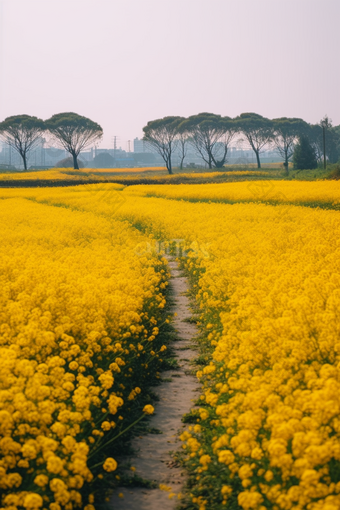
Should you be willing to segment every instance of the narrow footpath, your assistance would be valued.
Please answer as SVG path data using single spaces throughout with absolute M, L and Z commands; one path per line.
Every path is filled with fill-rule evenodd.
M 109 505 L 112 510 L 174 510 L 179 503 L 177 496 L 181 491 L 186 480 L 185 472 L 174 460 L 170 452 L 174 452 L 180 449 L 181 443 L 178 437 L 178 432 L 186 427 L 181 421 L 182 416 L 189 412 L 198 396 L 199 386 L 197 379 L 192 373 L 193 368 L 190 362 L 197 354 L 192 348 L 192 340 L 198 333 L 196 325 L 185 321 L 192 316 L 189 305 L 189 300 L 186 294 L 188 290 L 188 280 L 179 269 L 175 260 L 169 257 L 169 266 L 171 273 L 170 284 L 174 303 L 170 312 L 178 314 L 174 319 L 174 324 L 177 334 L 177 338 L 172 344 L 180 369 L 166 371 L 161 374 L 163 380 L 170 380 L 153 389 L 160 399 L 155 405 L 155 414 L 150 418 L 149 427 L 161 430 L 162 434 L 149 434 L 137 437 L 132 442 L 132 447 L 136 455 L 131 458 L 127 459 L 135 469 L 135 474 L 143 478 L 169 487 L 177 495 L 169 499 L 169 493 L 158 488 L 152 489 L 136 487 L 123 487 L 117 490 L 112 497 Z M 123 493 L 123 497 L 119 497 L 118 493 Z

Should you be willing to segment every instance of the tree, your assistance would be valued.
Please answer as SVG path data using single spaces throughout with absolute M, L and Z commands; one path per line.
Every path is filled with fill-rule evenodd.
M 27 159 L 30 150 L 38 144 L 45 129 L 45 125 L 44 122 L 36 117 L 26 115 L 10 116 L 0 123 L 0 133 L 1 137 L 7 144 L 15 149 L 21 156 L 23 160 L 24 170 L 27 171 Z
M 327 161 L 326 152 L 326 130 L 327 130 L 332 127 L 332 123 L 331 118 L 330 120 L 326 114 L 323 119 L 321 119 L 320 123 L 319 123 L 322 129 L 323 147 L 323 157 L 324 169 L 326 169 L 326 159 Z
M 340 125 L 331 128 L 332 137 L 334 141 L 331 148 L 330 158 L 330 162 L 333 163 L 340 161 Z
M 179 167 L 181 171 L 183 168 L 184 160 L 187 154 L 188 144 L 189 139 L 187 134 L 186 131 L 180 130 L 179 129 L 178 137 L 178 141 L 180 160 L 180 165 Z
M 95 168 L 113 168 L 115 165 L 115 159 L 107 152 L 99 152 L 94 158 L 92 164 L 94 169 Z
M 254 113 L 244 113 L 235 119 L 238 125 L 240 131 L 241 131 L 249 145 L 255 153 L 257 161 L 258 168 L 261 168 L 260 155 L 261 150 L 273 139 L 273 124 L 271 120 Z
M 297 143 L 298 137 L 307 129 L 307 124 L 302 119 L 296 118 L 287 118 L 283 118 L 273 119 L 273 143 L 280 155 L 284 160 L 284 165 L 287 176 L 289 173 L 288 167 L 290 158 L 293 156 L 295 144 Z
M 315 151 L 318 163 L 324 163 L 324 167 L 327 159 L 331 163 L 337 163 L 340 154 L 339 149 L 339 140 L 340 142 L 339 134 L 335 128 L 333 128 L 330 119 L 326 116 L 317 124 L 308 126 L 308 130 L 307 135 L 310 142 Z
M 314 124 L 309 124 L 308 129 L 306 135 L 310 143 L 314 150 L 318 163 L 322 163 L 323 149 L 323 135 L 321 126 L 318 124 L 312 125 Z
M 190 138 L 190 142 L 201 157 L 207 164 L 209 168 L 223 168 L 226 161 L 229 147 L 231 141 L 234 137 L 237 131 L 237 127 L 230 117 L 222 117 L 213 113 L 200 113 L 197 115 L 193 115 L 187 119 L 181 124 L 180 129 L 184 129 L 188 134 Z
M 298 142 L 295 147 L 294 153 L 293 155 L 294 169 L 300 169 L 300 170 L 317 168 L 317 160 L 315 150 L 312 146 L 308 139 L 306 135 L 301 135 Z
M 208 165 L 209 169 L 212 169 L 213 165 L 217 168 L 222 168 L 225 164 L 230 143 L 237 131 L 237 127 L 231 118 L 209 113 L 200 113 L 200 114 L 192 116 L 184 120 L 179 129 L 184 130 L 190 135 L 190 142 L 203 159 Z
M 183 119 L 183 117 L 173 116 L 163 118 L 149 121 L 147 125 L 143 128 L 144 134 L 143 140 L 160 154 L 164 161 L 169 174 L 173 174 L 172 169 L 172 156 L 178 142 L 177 138 L 178 136 L 178 128 Z
M 73 159 L 73 163 L 74 169 L 79 169 L 79 167 L 77 159 L 80 152 L 101 139 L 103 135 L 103 131 L 101 126 L 88 118 L 79 115 L 75 113 L 60 113 L 53 116 L 45 122 L 46 126 L 57 143 L 70 153 Z

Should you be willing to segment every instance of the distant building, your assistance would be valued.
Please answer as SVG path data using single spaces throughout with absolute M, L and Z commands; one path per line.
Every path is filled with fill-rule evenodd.
M 151 152 L 147 147 L 145 141 L 137 138 L 136 137 L 133 141 L 133 149 L 135 153 L 138 153 Z

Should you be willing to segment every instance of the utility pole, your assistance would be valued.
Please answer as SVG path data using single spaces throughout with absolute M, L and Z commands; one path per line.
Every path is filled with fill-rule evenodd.
M 327 113 L 322 120 L 320 122 L 320 126 L 322 127 L 323 133 L 323 152 L 324 166 L 324 170 L 326 170 L 327 163 L 326 156 L 326 129 L 332 127 L 332 123 L 331 119 L 328 118 Z
M 323 150 L 324 166 L 324 170 L 326 170 L 326 129 L 325 125 L 322 125 L 323 133 Z
M 117 137 L 115 134 L 114 139 L 114 158 L 116 158 L 117 142 Z

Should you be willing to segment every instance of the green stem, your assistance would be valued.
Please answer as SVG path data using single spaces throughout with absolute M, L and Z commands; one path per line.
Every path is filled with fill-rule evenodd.
M 134 422 L 116 436 L 104 444 L 99 448 L 93 451 L 93 453 L 88 457 L 90 458 L 95 454 L 96 454 L 104 447 L 106 447 L 111 443 L 117 439 L 126 432 L 130 429 L 145 417 L 145 414 L 144 414 L 140 417 Z M 91 469 L 93 468 L 88 468 Z

